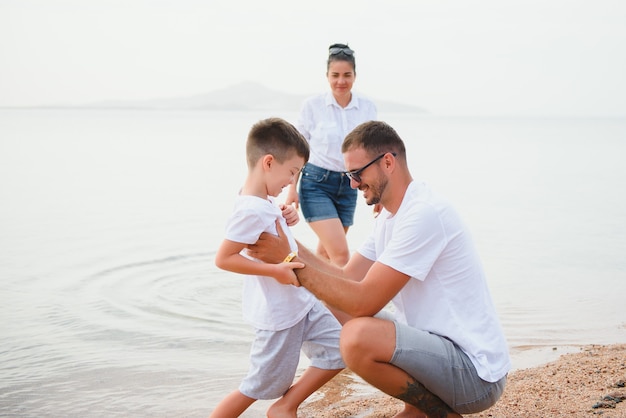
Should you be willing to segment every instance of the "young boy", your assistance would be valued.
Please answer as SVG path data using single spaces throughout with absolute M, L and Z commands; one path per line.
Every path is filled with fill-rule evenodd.
M 279 118 L 269 118 L 256 123 L 249 132 L 246 147 L 248 174 L 226 227 L 226 235 L 216 255 L 215 262 L 219 268 L 245 275 L 242 302 L 244 318 L 255 327 L 256 335 L 251 350 L 249 371 L 237 390 L 226 396 L 213 411 L 209 418 L 227 418 L 238 417 L 257 399 L 279 399 L 266 411 L 269 418 L 296 417 L 298 407 L 304 400 L 345 367 L 339 351 L 340 324 L 325 306 L 308 291 L 300 286 L 292 268 L 303 268 L 304 264 L 291 262 L 297 252 L 297 245 L 287 225 L 285 216 L 293 218 L 293 213 L 283 214 L 273 199 L 297 177 L 309 157 L 308 143 L 293 125 Z M 255 243 L 262 232 L 277 234 L 276 225 L 278 219 L 289 240 L 292 252 L 280 264 L 267 264 L 247 256 L 246 247 Z M 301 349 L 311 361 L 311 365 L 293 385 Z

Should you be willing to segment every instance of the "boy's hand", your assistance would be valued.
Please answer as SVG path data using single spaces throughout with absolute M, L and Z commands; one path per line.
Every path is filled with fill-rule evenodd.
M 282 215 L 285 219 L 288 226 L 296 225 L 299 221 L 299 215 L 297 210 L 292 205 L 288 204 L 282 204 L 278 206 L 282 210 Z
M 300 284 L 295 273 L 292 269 L 297 269 L 304 268 L 304 264 L 300 262 L 284 262 L 277 264 L 275 264 L 276 268 L 276 272 L 273 277 L 280 283 L 286 285 L 293 285 L 299 288 Z

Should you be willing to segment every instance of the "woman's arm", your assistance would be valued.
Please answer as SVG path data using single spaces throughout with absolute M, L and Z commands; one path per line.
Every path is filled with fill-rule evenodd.
M 300 174 L 301 173 L 298 173 L 291 184 L 289 186 L 285 202 L 285 205 L 291 206 L 289 205 L 295 204 L 295 209 L 299 209 L 299 196 L 297 190 L 297 184 L 299 180 Z

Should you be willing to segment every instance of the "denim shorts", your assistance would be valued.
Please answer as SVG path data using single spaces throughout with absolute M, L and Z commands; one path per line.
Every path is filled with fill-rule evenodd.
M 306 222 L 312 222 L 335 218 L 339 218 L 345 228 L 353 225 L 358 190 L 350 188 L 350 179 L 344 173 L 332 171 L 307 163 L 302 171 L 300 182 L 299 195 L 300 206 Z
M 390 363 L 404 370 L 426 387 L 430 392 L 436 395 L 456 412 L 460 414 L 470 414 L 483 411 L 495 404 L 503 392 L 506 382 L 506 376 L 494 383 L 485 381 L 479 377 L 469 357 L 456 345 L 449 339 L 395 322 L 396 331 L 396 348 Z

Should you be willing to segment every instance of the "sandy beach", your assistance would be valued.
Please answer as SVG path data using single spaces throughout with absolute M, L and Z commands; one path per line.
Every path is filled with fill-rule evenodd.
M 512 371 L 509 375 L 507 386 L 503 395 L 496 405 L 484 412 L 464 416 L 477 418 L 546 417 L 567 417 L 572 418 L 598 416 L 605 418 L 626 417 L 626 344 L 604 345 L 592 345 L 581 347 L 579 352 L 561 355 L 557 360 L 540 366 Z M 361 381 L 349 371 L 344 371 L 325 386 L 301 408 L 300 416 L 304 418 L 389 418 L 402 409 L 402 404 L 397 400 L 373 389 Z

